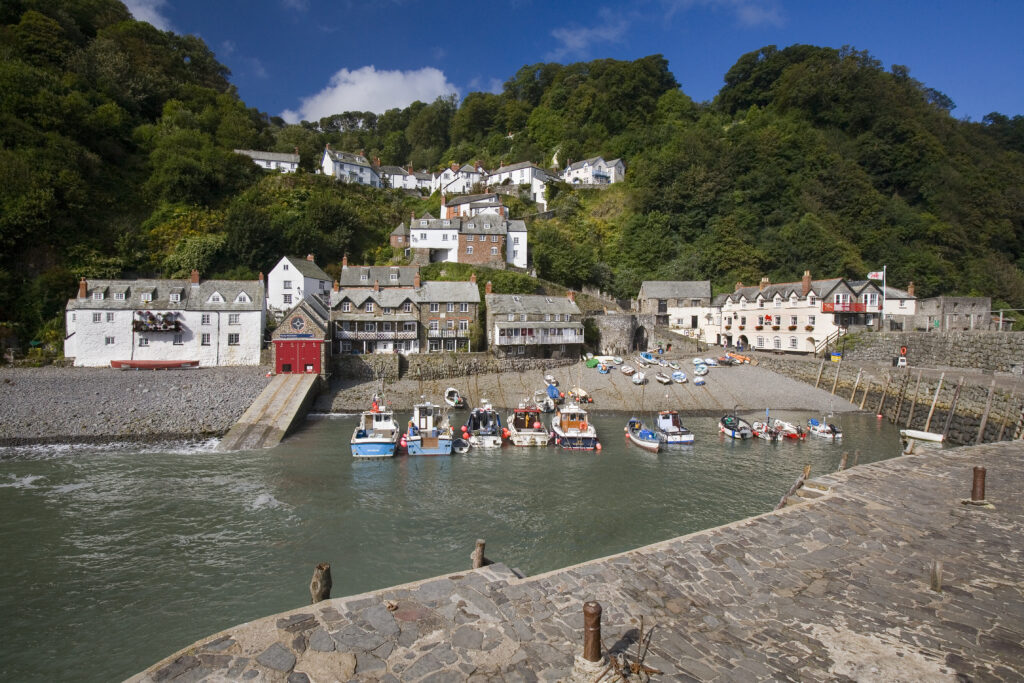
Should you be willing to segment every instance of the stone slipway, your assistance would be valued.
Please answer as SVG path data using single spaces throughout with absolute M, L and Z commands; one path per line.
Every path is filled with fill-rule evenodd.
M 500 564 L 353 597 L 334 599 L 229 629 L 174 655 L 131 679 L 138 681 L 225 679 L 280 681 L 359 680 L 363 681 L 562 680 L 571 674 L 574 656 L 582 652 L 582 602 L 595 599 L 603 605 L 603 650 L 635 652 L 641 619 L 650 644 L 643 664 L 663 672 L 653 679 L 730 681 L 773 680 L 825 681 L 966 680 L 1021 681 L 1024 673 L 1024 441 L 1014 441 L 902 457 L 816 478 L 830 493 L 784 510 L 522 580 Z M 987 467 L 987 498 L 995 508 L 967 506 L 975 464 Z M 929 589 L 929 565 L 935 560 L 943 562 L 942 592 Z

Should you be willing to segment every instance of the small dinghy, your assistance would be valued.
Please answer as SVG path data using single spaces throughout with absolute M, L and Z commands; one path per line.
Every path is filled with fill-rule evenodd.
M 753 431 L 751 425 L 745 420 L 734 414 L 730 414 L 722 417 L 720 420 L 720 431 L 727 436 L 734 439 L 749 439 L 753 437 Z
M 672 383 L 671 377 L 662 372 L 658 372 L 655 376 L 656 381 L 662 384 L 667 385 Z
M 644 385 L 647 381 L 645 372 L 638 371 L 632 375 L 631 380 L 634 385 Z
M 445 390 L 443 398 L 445 403 L 449 406 L 455 408 L 466 408 L 466 402 L 465 398 L 461 396 L 460 392 L 455 387 L 450 387 Z
M 674 371 L 671 376 L 672 381 L 676 383 L 682 384 L 687 382 L 687 377 L 685 372 L 679 371 Z
M 824 438 L 837 439 L 842 439 L 842 431 L 834 424 L 825 422 L 824 419 L 820 422 L 816 419 L 812 418 L 808 420 L 808 430 L 813 434 Z

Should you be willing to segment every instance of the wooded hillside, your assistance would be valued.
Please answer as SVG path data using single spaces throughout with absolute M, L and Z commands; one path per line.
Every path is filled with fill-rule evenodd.
M 478 93 L 376 113 L 348 112 L 295 126 L 244 105 L 230 83 L 229 72 L 200 39 L 161 31 L 133 19 L 116 0 L 10 1 L 0 4 L 0 319 L 21 338 L 58 343 L 63 337 L 61 312 L 79 277 L 180 276 L 197 267 L 205 277 L 251 277 L 270 268 L 282 254 L 313 254 L 331 273 L 346 252 L 354 262 L 382 262 L 391 257 L 386 235 L 405 217 L 438 201 L 343 184 L 308 173 L 286 176 L 264 173 L 234 148 L 300 153 L 305 171 L 315 170 L 325 144 L 416 169 L 480 160 L 489 168 L 526 159 L 545 166 L 598 155 L 627 161 L 627 182 L 602 192 L 555 186 L 548 192 L 557 217 L 530 225 L 533 260 L 541 277 L 571 286 L 594 284 L 621 297 L 634 296 L 642 279 L 711 279 L 719 290 L 768 275 L 774 281 L 796 279 L 808 268 L 815 277 L 854 276 L 888 265 L 892 285 L 915 281 L 918 294 L 986 294 L 1002 305 L 1024 308 L 1024 118 L 992 114 L 979 123 L 958 121 L 948 98 L 911 78 L 907 67 L 884 68 L 866 52 L 809 46 L 769 47 L 744 56 L 724 76 L 724 86 L 712 103 L 695 103 L 682 92 L 663 57 L 525 66 L 506 82 L 502 94 Z

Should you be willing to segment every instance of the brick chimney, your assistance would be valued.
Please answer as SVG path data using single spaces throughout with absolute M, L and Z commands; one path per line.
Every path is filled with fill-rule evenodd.
M 200 281 L 199 272 L 196 268 L 191 271 L 190 279 L 192 286 L 198 286 Z
M 570 302 L 575 302 L 575 295 L 573 291 L 569 290 L 567 293 L 567 297 Z
M 492 292 L 492 284 L 489 280 L 485 286 L 485 294 L 491 294 Z
M 410 228 L 412 227 L 413 223 L 415 220 L 415 212 L 413 211 L 410 216 Z
M 802 296 L 806 297 L 811 290 L 812 285 L 812 281 L 811 274 L 809 270 L 805 270 L 802 279 Z
M 338 280 L 334 280 L 333 285 L 333 291 L 335 292 L 339 292 L 340 290 L 340 284 Z
M 459 169 L 459 164 L 453 161 L 451 164 L 451 170 L 456 173 Z
M 915 295 L 915 287 L 913 282 L 910 282 L 907 287 L 907 292 L 910 297 L 914 297 Z M 84 283 L 84 278 L 83 281 Z
M 420 274 L 419 274 L 418 270 L 417 270 L 414 276 L 413 287 L 417 289 L 420 288 L 421 284 Z
M 380 291 L 380 289 L 379 280 L 375 279 L 374 286 L 374 291 Z
M 293 148 L 295 155 L 298 156 L 300 155 L 299 149 L 297 146 Z
M 86 299 L 88 296 L 88 288 L 86 279 L 83 276 L 80 280 L 78 290 L 78 299 Z
M 472 284 L 476 284 L 476 280 L 477 281 L 475 273 L 472 273 L 470 279 L 470 283 Z
M 306 260 L 310 262 L 314 262 L 315 261 L 314 254 L 311 253 L 307 255 Z
M 347 254 L 343 254 L 342 264 L 342 268 L 345 269 L 348 267 L 348 263 Z
M 408 164 L 407 169 L 406 169 L 409 174 L 413 174 L 414 173 L 414 169 L 412 163 Z
M 375 166 L 380 167 L 381 165 L 381 161 L 379 157 L 375 157 L 374 160 L 374 164 Z
M 258 280 L 259 282 L 263 282 L 264 280 L 264 276 L 263 272 L 259 272 L 258 275 Z
M 735 287 L 734 292 L 738 292 L 744 286 L 742 282 L 738 281 L 735 283 Z
M 759 286 L 759 291 L 764 291 L 765 288 L 770 285 L 770 281 L 768 277 L 764 275 L 761 279 Z
M 330 144 L 331 143 L 326 143 L 325 148 L 326 150 L 330 150 L 331 149 Z

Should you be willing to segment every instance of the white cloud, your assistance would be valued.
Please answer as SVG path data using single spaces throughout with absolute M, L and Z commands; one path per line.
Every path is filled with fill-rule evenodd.
M 449 82 L 443 72 L 432 67 L 406 71 L 378 71 L 371 65 L 354 70 L 340 69 L 331 79 L 327 87 L 314 95 L 303 99 L 297 110 L 285 110 L 281 115 L 287 121 L 294 123 L 301 120 L 316 121 L 323 117 L 348 111 L 370 111 L 381 113 L 391 108 L 402 108 L 417 100 L 430 103 L 438 97 L 458 92 L 457 88 Z
M 695 7 L 705 7 L 714 10 L 721 10 L 733 13 L 740 24 L 749 27 L 766 25 L 775 26 L 781 26 L 784 22 L 777 0 L 665 0 L 668 10 L 669 17 L 678 12 L 684 12 Z
M 124 0 L 125 4 L 132 15 L 136 20 L 148 22 L 158 29 L 168 31 L 173 29 L 171 22 L 163 13 L 168 1 L 164 0 Z
M 599 25 L 587 28 L 560 28 L 552 30 L 551 35 L 562 44 L 549 52 L 546 58 L 552 60 L 559 60 L 568 56 L 585 57 L 592 53 L 600 53 L 604 51 L 604 43 L 614 43 L 621 42 L 624 34 L 629 25 L 629 21 L 624 17 L 611 11 L 607 8 L 603 8 L 597 13 L 603 22 Z

